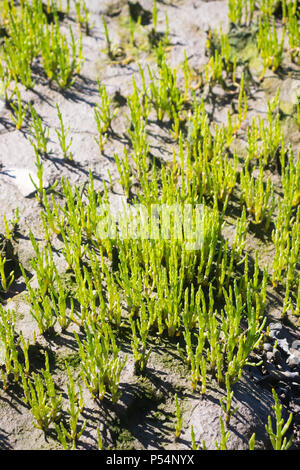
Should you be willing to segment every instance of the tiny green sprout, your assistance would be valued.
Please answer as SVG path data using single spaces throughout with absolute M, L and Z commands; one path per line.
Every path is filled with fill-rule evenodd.
M 200 450 L 200 446 L 196 444 L 195 434 L 194 432 L 193 425 L 191 425 L 191 434 L 192 446 L 192 450 Z
M 157 7 L 157 0 L 154 0 L 153 5 L 152 20 L 153 18 L 153 28 L 155 32 L 157 28 L 157 18 L 158 14 Z
M 207 449 L 204 438 L 202 441 L 202 446 L 196 444 L 195 434 L 194 432 L 193 425 L 191 425 L 191 434 L 192 446 L 192 450 L 207 450 Z
M 5 238 L 8 240 L 12 240 L 14 239 L 19 227 L 19 208 L 16 208 L 14 218 L 8 221 L 7 220 L 5 214 L 3 214 L 3 219 L 5 230 Z
M 106 21 L 103 15 L 101 17 L 104 29 L 106 43 L 107 49 L 107 53 L 108 57 L 112 60 L 114 59 L 114 55 L 112 50 L 112 46 Z
M 170 42 L 170 38 L 169 40 L 170 34 L 169 21 L 168 16 L 166 10 L 165 12 L 165 23 L 166 27 L 164 40 L 164 44 L 167 46 L 169 46 Z
M 249 447 L 249 450 L 254 450 L 255 446 L 255 433 L 253 433 L 248 443 Z
M 261 75 L 260 79 L 263 79 L 267 68 L 271 68 L 274 73 L 280 66 L 282 62 L 283 58 L 283 53 L 285 34 L 286 28 L 283 26 L 281 38 L 280 43 L 279 41 L 277 31 L 275 24 L 275 18 L 273 15 L 271 24 L 270 18 L 262 17 L 259 20 L 259 28 L 257 38 L 257 44 L 260 54 L 263 59 L 264 63 L 264 69 Z
M 78 25 L 79 29 L 84 28 L 87 35 L 90 35 L 91 29 L 90 20 L 91 14 L 88 10 L 85 0 L 76 0 L 75 5 L 76 12 Z
M 222 417 L 219 417 L 220 421 L 221 437 L 221 441 L 219 444 L 216 439 L 215 444 L 217 450 L 227 450 L 227 443 L 230 436 L 230 432 L 228 431 L 226 431 L 225 425 L 223 420 Z
M 13 110 L 14 114 L 11 114 L 11 118 L 16 127 L 16 129 L 20 130 L 22 126 L 27 113 L 27 110 L 28 104 L 27 104 L 23 107 L 21 99 L 21 96 L 18 88 L 16 86 L 15 90 L 17 97 L 17 104 L 16 104 L 11 101 L 10 102 L 10 106 Z
M 8 275 L 6 272 L 6 268 L 5 268 L 7 260 L 5 256 L 3 257 L 0 253 L 0 287 L 3 292 L 7 292 L 9 288 L 13 282 L 15 278 L 14 271 L 11 271 Z
M 225 422 L 226 426 L 228 426 L 230 422 L 231 417 L 238 409 L 238 407 L 232 410 L 232 406 L 233 392 L 231 389 L 229 376 L 227 373 L 225 377 L 226 390 L 227 394 L 226 397 L 226 404 L 225 404 L 223 399 L 220 399 L 220 403 L 225 415 Z
M 268 417 L 268 422 L 265 426 L 267 432 L 270 438 L 272 446 L 274 450 L 288 450 L 291 446 L 293 442 L 293 436 L 290 437 L 288 441 L 286 437 L 283 438 L 289 428 L 292 421 L 293 415 L 291 412 L 288 419 L 284 424 L 284 420 L 282 417 L 282 406 L 279 402 L 278 396 L 273 388 L 272 393 L 275 403 L 272 408 L 275 412 L 276 424 L 276 428 L 274 431 L 272 424 L 271 416 Z
M 296 13 L 295 8 L 296 2 L 289 2 L 288 7 L 288 14 L 287 29 L 288 33 L 289 49 L 288 51 L 290 55 L 292 62 L 299 65 L 300 61 L 300 34 L 298 20 L 298 13 Z
M 58 184 L 58 180 L 51 186 L 46 189 L 44 189 L 44 166 L 42 161 L 39 155 L 37 148 L 34 148 L 36 158 L 35 160 L 35 164 L 37 171 L 37 176 L 38 182 L 37 182 L 33 179 L 31 175 L 30 174 L 30 179 L 32 183 L 35 188 L 36 193 L 35 196 L 38 203 L 42 206 L 43 204 L 44 198 L 44 194 L 54 191 L 54 190 Z
M 228 7 L 229 9 L 228 16 L 231 22 L 238 25 L 241 23 L 243 14 L 243 0 L 229 0 Z M 247 4 L 247 2 L 244 3 Z
M 111 104 L 111 99 L 108 97 L 105 85 L 98 82 L 98 88 L 101 101 L 100 105 L 96 104 L 96 106 L 94 109 L 94 117 L 97 127 L 98 133 L 98 137 L 95 137 L 95 140 L 98 145 L 101 153 L 103 152 L 105 143 L 107 142 L 108 132 L 112 130 L 111 125 L 113 118 L 118 114 L 118 108 L 112 112 L 110 102 Z
M 69 405 L 67 409 L 68 423 L 66 426 L 62 423 L 56 426 L 57 435 L 59 440 L 65 449 L 70 449 L 75 450 L 78 441 L 82 435 L 85 429 L 86 425 L 86 420 L 79 426 L 79 418 L 84 406 L 83 401 L 82 391 L 79 385 L 77 386 L 78 390 L 76 392 L 75 383 L 71 371 L 69 367 L 66 362 L 66 366 L 69 382 L 67 385 L 68 397 L 68 403 Z
M 50 81 L 55 81 L 61 89 L 65 89 L 73 85 L 76 74 L 80 73 L 81 67 L 84 60 L 82 53 L 82 35 L 76 43 L 71 27 L 69 27 L 69 34 L 72 42 L 69 45 L 66 35 L 61 32 L 60 25 L 56 16 L 55 23 L 50 24 L 46 23 L 40 42 L 40 49 L 43 68 L 47 76 Z
M 58 104 L 56 104 L 57 111 L 58 117 L 60 124 L 60 129 L 55 129 L 59 142 L 61 150 L 62 150 L 64 159 L 73 161 L 73 156 L 72 152 L 69 152 L 73 140 L 72 137 L 68 143 L 67 138 L 70 128 L 65 129 L 61 112 Z
M 182 424 L 183 416 L 182 411 L 179 404 L 177 393 L 175 394 L 176 412 L 176 426 L 175 437 L 175 441 L 177 441 L 180 437 L 182 428 Z
M 45 352 L 45 361 L 46 367 L 42 370 L 40 374 L 32 373 L 32 377 L 26 378 L 24 374 L 22 378 L 25 395 L 25 399 L 28 404 L 29 405 L 34 418 L 34 426 L 44 431 L 45 433 L 48 432 L 51 424 L 56 423 L 61 419 L 62 401 L 62 395 L 57 393 L 55 384 L 51 375 L 49 367 L 49 361 L 48 354 Z
M 15 311 L 4 310 L 0 305 L 0 334 L 1 356 L 3 353 L 4 363 L 1 368 L 2 387 L 5 391 L 9 387 L 11 376 L 13 376 L 14 382 L 18 382 L 22 368 L 22 366 L 19 361 L 18 347 L 20 342 L 20 339 L 17 334 L 15 326 Z
M 131 15 L 130 14 L 129 21 L 130 38 L 130 39 L 132 46 L 135 47 L 136 45 L 134 34 L 135 32 L 135 23 Z
M 94 399 L 102 400 L 107 392 L 110 392 L 112 402 L 117 402 L 120 397 L 119 385 L 120 375 L 125 365 L 127 358 L 121 359 L 114 335 L 109 325 L 105 325 L 101 332 L 93 323 L 89 326 L 85 325 L 86 338 L 82 343 L 76 333 L 74 334 L 78 343 L 81 362 L 81 369 L 82 377 L 89 391 Z
M 103 442 L 100 429 L 98 427 L 97 429 L 98 445 L 98 450 L 103 450 Z
M 203 396 L 206 392 L 206 379 L 207 373 L 206 360 L 204 356 L 203 357 L 202 355 L 200 364 L 201 376 L 201 393 Z
M 94 111 L 94 117 L 97 127 L 98 133 L 98 137 L 94 138 L 98 146 L 101 153 L 104 151 L 104 146 L 107 140 L 107 134 L 104 130 L 104 126 L 102 124 L 101 116 L 99 108 L 95 108 Z
M 101 100 L 101 103 L 99 107 L 97 104 L 97 109 L 99 114 L 99 118 L 101 119 L 103 126 L 103 133 L 107 133 L 111 128 L 111 124 L 113 119 L 117 116 L 119 109 L 117 108 L 113 111 L 112 112 L 111 105 L 111 98 L 109 98 L 105 85 L 100 83 L 99 79 L 97 82 L 98 86 L 99 95 Z
M 148 362 L 152 349 L 151 347 L 147 352 L 147 339 L 151 325 L 144 306 L 142 304 L 140 314 L 140 318 L 134 321 L 131 316 L 130 321 L 132 332 L 132 338 L 131 345 L 134 356 L 134 365 L 136 374 L 140 374 L 144 372 Z
M 29 105 L 32 121 L 30 132 L 32 136 L 35 140 L 35 142 L 30 139 L 30 141 L 35 150 L 39 152 L 43 155 L 47 155 L 48 151 L 47 147 L 49 139 L 49 128 L 43 126 L 42 121 L 38 114 L 31 104 Z

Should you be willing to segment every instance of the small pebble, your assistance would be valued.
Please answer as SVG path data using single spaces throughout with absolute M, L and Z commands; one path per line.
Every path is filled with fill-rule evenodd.
M 279 339 L 277 340 L 278 342 L 278 348 L 280 349 L 287 354 L 289 354 L 289 347 L 288 343 L 286 339 Z
M 299 356 L 292 354 L 291 354 L 287 360 L 287 364 L 291 367 L 295 367 L 300 366 L 300 360 Z
M 270 362 L 273 361 L 273 352 L 271 351 L 267 351 L 266 355 L 266 359 Z
M 282 324 L 278 322 L 274 323 L 270 323 L 269 328 L 270 331 L 281 331 L 283 328 Z
M 281 340 L 285 339 L 288 334 L 288 331 L 285 329 L 281 323 L 277 322 L 278 323 L 271 323 L 269 326 L 269 336 L 275 339 Z
M 269 343 L 264 343 L 263 347 L 264 351 L 271 351 L 273 350 L 273 346 Z
M 291 348 L 296 350 L 300 351 L 300 340 L 297 340 L 293 341 L 293 342 L 291 346 Z

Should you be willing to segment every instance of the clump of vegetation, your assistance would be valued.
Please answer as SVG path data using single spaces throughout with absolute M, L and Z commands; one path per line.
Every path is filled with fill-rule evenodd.
M 0 78 L 7 77 L 21 83 L 26 88 L 32 89 L 36 81 L 33 77 L 33 68 L 34 62 L 40 59 L 45 74 L 50 81 L 54 80 L 62 90 L 74 84 L 75 75 L 79 73 L 83 62 L 81 35 L 79 41 L 75 41 L 72 29 L 68 30 L 72 42 L 69 42 L 66 35 L 61 30 L 56 2 L 49 3 L 46 12 L 42 0 L 36 0 L 31 3 L 22 1 L 19 6 L 5 0 L 2 4 L 2 20 L 7 26 L 7 35 L 4 39 L 4 44 L 0 58 L 1 64 L 1 73 Z M 5 89 L 9 86 L 9 79 L 5 79 Z

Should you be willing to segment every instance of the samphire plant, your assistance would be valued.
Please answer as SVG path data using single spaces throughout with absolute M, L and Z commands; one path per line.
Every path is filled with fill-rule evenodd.
M 120 351 L 118 347 L 113 333 L 109 325 L 103 323 L 100 328 L 93 324 L 85 326 L 86 339 L 81 342 L 76 332 L 75 335 L 77 340 L 81 362 L 81 371 L 82 377 L 93 398 L 95 399 L 102 400 L 106 393 L 110 393 L 111 398 L 113 402 L 117 402 L 120 397 L 119 385 L 120 375 L 126 363 L 126 356 L 122 359 L 119 353 Z
M 274 450 L 288 450 L 291 446 L 293 442 L 293 435 L 287 440 L 286 436 L 284 437 L 290 427 L 293 416 L 291 412 L 288 419 L 285 423 L 282 417 L 282 406 L 279 402 L 279 400 L 275 390 L 272 389 L 273 398 L 275 403 L 273 407 L 272 407 L 275 413 L 276 423 L 275 422 L 276 429 L 273 428 L 271 416 L 268 417 L 268 424 L 265 425 L 266 429 L 271 441 L 272 446 Z

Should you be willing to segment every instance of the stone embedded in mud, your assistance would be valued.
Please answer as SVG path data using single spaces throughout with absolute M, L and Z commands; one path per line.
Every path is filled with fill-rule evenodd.
M 35 185 L 39 186 L 39 182 L 37 174 L 35 171 L 24 168 L 14 168 L 10 169 L 4 170 L 4 174 L 11 178 L 11 180 L 17 187 L 23 196 L 27 197 L 33 194 L 36 190 Z
M 254 431 L 256 435 L 256 449 L 266 449 L 269 444 L 265 429 L 269 414 L 273 416 L 272 407 L 274 403 L 272 395 L 270 391 L 256 383 L 251 377 L 249 373 L 245 371 L 242 377 L 232 388 L 234 392 L 233 409 L 238 407 L 237 411 L 231 418 L 228 429 L 230 433 L 227 445 L 228 450 L 246 450 L 250 447 L 248 443 Z M 177 444 L 170 445 L 169 449 L 185 449 L 190 448 L 188 444 L 191 440 L 191 424 L 195 435 L 196 444 L 201 444 L 203 439 L 208 450 L 216 450 L 216 440 L 219 444 L 221 440 L 220 421 L 220 417 L 224 418 L 224 414 L 219 403 L 219 397 L 213 391 L 204 396 L 203 400 L 195 399 L 194 405 L 184 417 L 186 428 Z
M 291 345 L 291 349 L 294 349 L 300 351 L 300 340 L 294 340 Z
M 278 348 L 282 351 L 287 354 L 289 354 L 289 347 L 288 342 L 286 338 L 282 339 L 278 339 L 277 342 Z
M 263 346 L 264 351 L 268 352 L 273 350 L 273 346 L 269 343 L 265 343 Z
M 287 358 L 287 363 L 292 369 L 296 368 L 300 368 L 300 341 L 298 340 L 294 340 L 292 343 L 292 344 L 289 351 L 290 355 L 288 359 Z
M 296 110 L 297 105 L 299 101 L 300 91 L 300 81 L 290 78 L 289 78 L 284 81 L 280 87 L 279 98 L 279 107 L 282 112 L 287 115 L 293 115 Z
M 283 338 L 284 337 L 283 332 L 283 325 L 279 322 L 275 323 L 270 323 L 269 328 L 270 333 L 270 337 L 277 338 Z
M 287 360 L 287 364 L 292 368 L 296 367 L 300 367 L 300 354 L 298 350 L 296 353 L 290 355 L 288 359 Z

